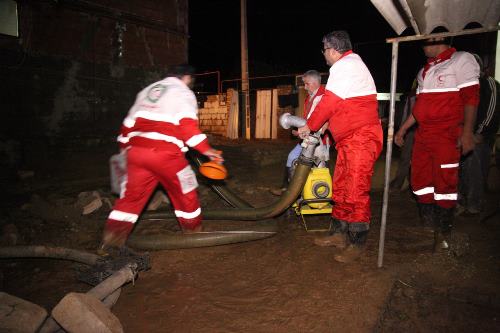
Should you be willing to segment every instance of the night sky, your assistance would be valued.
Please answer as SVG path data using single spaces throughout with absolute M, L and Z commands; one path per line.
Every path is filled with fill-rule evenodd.
M 310 69 L 327 72 L 328 68 L 321 53 L 323 35 L 334 30 L 348 30 L 355 52 L 359 53 L 374 76 L 379 92 L 389 92 L 391 45 L 384 42 L 386 38 L 395 37 L 395 33 L 369 0 L 335 1 L 319 1 L 311 0 L 299 2 L 280 1 L 247 0 L 249 66 L 249 77 L 288 74 L 298 74 Z M 240 78 L 240 0 L 215 0 L 211 1 L 199 0 L 189 0 L 189 61 L 197 68 L 198 72 L 220 70 L 222 79 Z M 405 43 L 400 46 L 399 86 L 405 90 L 425 60 L 418 43 Z M 261 81 L 251 82 L 251 88 L 257 86 Z

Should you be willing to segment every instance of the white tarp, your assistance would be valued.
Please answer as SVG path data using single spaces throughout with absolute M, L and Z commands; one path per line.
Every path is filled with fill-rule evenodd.
M 445 27 L 451 32 L 457 32 L 463 30 L 469 23 L 478 23 L 484 28 L 493 28 L 498 25 L 500 18 L 500 0 L 371 0 L 372 3 L 396 32 L 399 36 L 408 27 L 413 26 L 416 34 L 430 34 L 434 28 L 441 26 Z

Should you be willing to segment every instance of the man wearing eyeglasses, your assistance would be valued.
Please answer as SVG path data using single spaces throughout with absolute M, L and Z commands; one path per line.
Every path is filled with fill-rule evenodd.
M 335 141 L 338 154 L 333 179 L 333 189 L 332 198 L 335 204 L 332 211 L 332 228 L 329 236 L 316 239 L 315 244 L 322 246 L 334 246 L 343 250 L 333 258 L 340 262 L 349 262 L 358 258 L 363 252 L 370 225 L 370 190 L 374 164 L 382 150 L 383 134 L 377 110 L 378 106 L 374 81 L 367 67 L 358 55 L 353 53 L 349 35 L 344 31 L 334 31 L 324 36 L 322 52 L 328 65 L 331 66 L 325 93 L 323 97 L 305 126 L 298 129 L 301 138 L 307 137 L 311 131 L 318 131 L 324 123 L 329 121 L 329 129 Z
M 428 58 L 427 63 L 417 75 L 418 84 L 416 100 L 412 115 L 408 118 L 395 135 L 395 143 L 401 147 L 404 143 L 404 137 L 408 128 L 418 122 L 418 127 L 415 134 L 412 158 L 411 185 L 419 205 L 420 214 L 424 223 L 433 225 L 435 238 L 434 251 L 449 250 L 454 209 L 456 205 L 458 194 L 458 181 L 460 154 L 466 155 L 473 150 L 475 145 L 473 133 L 479 96 L 479 66 L 472 54 L 458 51 L 450 46 L 451 40 L 447 38 L 431 38 L 423 42 L 423 51 Z

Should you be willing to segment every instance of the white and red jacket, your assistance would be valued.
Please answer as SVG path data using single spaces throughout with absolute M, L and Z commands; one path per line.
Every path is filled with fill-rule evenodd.
M 325 92 L 325 88 L 321 85 L 317 90 L 313 96 L 307 94 L 307 96 L 304 102 L 304 107 L 303 118 L 305 119 L 309 119 L 318 104 L 321 100 L 321 99 Z
M 316 109 L 317 106 L 325 93 L 325 88 L 322 86 L 320 86 L 313 96 L 308 94 L 304 102 L 304 108 L 303 119 L 309 119 Z M 321 135 L 322 143 L 330 145 L 330 142 L 332 142 L 332 138 L 330 133 L 328 129 Z
M 136 100 L 122 124 L 120 136 L 118 138 L 121 148 L 125 148 L 130 145 L 134 146 L 151 147 L 167 150 L 179 150 L 186 153 L 188 147 L 196 149 L 202 154 L 210 148 L 206 135 L 201 132 L 198 126 L 198 111 L 197 102 L 194 94 L 184 82 L 175 77 L 169 77 L 152 84 L 144 89 L 137 95 Z
M 372 77 L 368 69 L 359 56 L 350 50 L 342 55 L 340 59 L 331 66 L 329 78 L 326 87 L 325 93 L 313 113 L 308 120 L 307 124 L 312 131 L 316 131 L 328 120 L 330 121 L 329 128 L 335 141 L 338 142 L 352 131 L 365 125 L 374 124 L 380 124 L 377 110 L 378 106 L 376 95 L 376 88 Z
M 434 58 L 430 58 L 425 66 L 419 72 L 417 76 L 418 84 L 416 103 L 413 110 L 413 114 L 419 125 L 419 129 L 441 129 L 445 127 L 458 127 L 463 124 L 464 116 L 464 105 L 470 105 L 477 106 L 479 102 L 479 79 L 480 69 L 477 62 L 472 54 L 465 52 L 458 52 L 453 48 L 449 48 Z

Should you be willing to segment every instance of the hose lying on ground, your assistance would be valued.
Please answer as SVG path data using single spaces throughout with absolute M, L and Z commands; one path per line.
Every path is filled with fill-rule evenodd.
M 241 220 L 252 221 L 266 219 L 277 216 L 286 210 L 297 198 L 302 190 L 311 168 L 311 165 L 299 161 L 292 179 L 287 190 L 282 195 L 279 200 L 270 205 L 258 208 L 249 208 L 227 209 L 210 210 L 204 209 L 202 210 L 203 218 L 207 220 Z M 142 219 L 176 218 L 172 212 L 154 212 L 143 214 Z
M 167 234 L 145 235 L 132 234 L 129 239 L 127 244 L 132 247 L 145 250 L 157 250 L 189 248 L 221 245 L 263 239 L 275 235 L 277 231 L 275 220 L 273 226 L 262 226 L 250 228 L 249 230 L 237 231 L 204 232 L 195 234 L 177 235 Z M 205 220 L 236 220 L 253 221 L 269 219 L 278 215 L 285 211 L 296 199 L 302 190 L 311 169 L 312 160 L 301 156 L 293 178 L 287 190 L 283 194 L 278 201 L 270 205 L 259 208 L 249 208 L 206 210 L 201 211 Z M 143 214 L 143 219 L 156 219 L 174 218 L 174 214 L 171 212 L 166 213 L 157 212 Z
M 96 264 L 101 257 L 95 254 L 85 252 L 72 249 L 58 247 L 36 246 L 12 246 L 8 247 L 0 247 L 0 258 L 43 258 L 60 259 L 78 262 L 91 266 Z
M 269 225 L 254 227 L 247 230 L 217 231 L 201 232 L 197 233 L 180 235 L 172 234 L 164 234 L 144 235 L 132 234 L 128 240 L 127 245 L 133 248 L 145 250 L 158 250 L 177 249 L 203 247 L 223 245 L 258 240 L 274 236 L 277 232 L 276 220 Z

